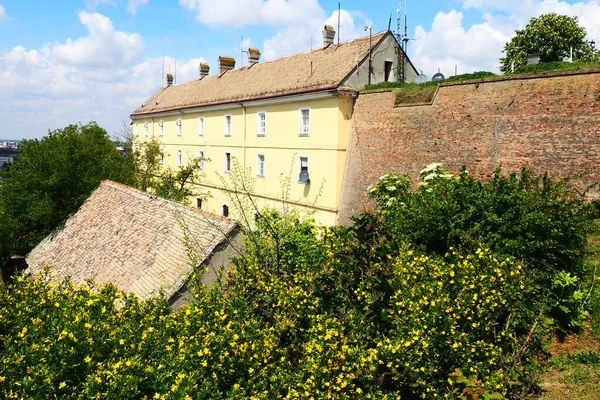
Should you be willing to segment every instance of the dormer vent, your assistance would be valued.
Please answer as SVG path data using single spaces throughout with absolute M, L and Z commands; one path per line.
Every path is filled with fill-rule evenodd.
M 236 62 L 234 58 L 229 56 L 219 56 L 219 75 L 223 75 L 226 72 L 235 68 L 235 64 Z
M 259 60 L 261 55 L 260 51 L 256 48 L 249 48 L 248 51 L 248 58 L 249 66 L 251 66 L 259 62 Z
M 210 67 L 208 63 L 201 62 L 199 65 L 199 79 L 203 79 L 205 77 L 209 75 Z
M 323 47 L 326 48 L 334 43 L 335 35 L 336 33 L 332 25 L 326 25 L 325 24 L 323 32 L 322 30 L 323 38 Z

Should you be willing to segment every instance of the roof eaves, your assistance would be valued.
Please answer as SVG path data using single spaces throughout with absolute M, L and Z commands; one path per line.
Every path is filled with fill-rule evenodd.
M 301 91 L 282 94 L 277 94 L 266 96 L 251 97 L 233 100 L 222 101 L 218 101 L 210 103 L 201 104 L 178 107 L 156 110 L 152 110 L 145 112 L 135 112 L 130 114 L 130 118 L 141 116 L 146 116 L 183 110 L 213 106 L 232 104 L 237 104 L 250 101 L 266 100 L 290 96 L 300 95 L 325 91 L 328 91 L 336 89 L 340 86 L 341 82 L 333 85 L 322 87 Z

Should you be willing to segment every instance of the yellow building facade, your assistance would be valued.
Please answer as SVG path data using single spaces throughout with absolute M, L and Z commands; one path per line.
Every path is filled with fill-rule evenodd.
M 241 216 L 235 188 L 242 178 L 236 171 L 236 165 L 248 172 L 253 200 L 259 209 L 267 205 L 280 210 L 290 205 L 299 208 L 303 214 L 311 213 L 317 224 L 328 226 L 336 224 L 354 103 L 361 84 L 393 79 L 394 63 L 405 62 L 410 72 L 409 80 L 416 78 L 416 71 L 406 58 L 397 57 L 398 45 L 392 34 L 388 32 L 371 37 L 335 45 L 327 42 L 323 49 L 261 63 L 251 59 L 248 67 L 233 70 L 230 57 L 222 57 L 219 61 L 219 74 L 209 76 L 207 64 L 200 64 L 200 80 L 176 85 L 168 84 L 131 115 L 134 143 L 140 149 L 148 139 L 160 142 L 164 166 L 174 169 L 196 159 L 201 158 L 202 180 L 193 183 L 199 191 L 206 194 L 190 200 L 192 204 L 210 212 L 239 219 L 252 217 Z M 379 51 L 379 58 L 364 59 L 379 46 L 387 51 Z M 364 68 L 369 60 L 372 73 L 370 77 Z M 257 51 L 252 48 L 249 54 L 255 56 Z M 369 53 L 369 42 L 374 45 Z M 380 74 L 375 70 L 382 66 Z M 245 210 L 248 215 L 254 210 Z

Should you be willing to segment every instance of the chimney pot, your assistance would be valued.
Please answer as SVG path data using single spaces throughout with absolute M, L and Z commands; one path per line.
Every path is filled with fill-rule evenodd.
M 335 37 L 336 32 L 335 31 L 332 25 L 325 25 L 323 32 L 323 47 L 325 48 L 333 44 Z
M 260 51 L 256 48 L 249 48 L 248 52 L 248 56 L 249 66 L 251 66 L 259 62 L 260 57 L 261 55 Z
M 202 79 L 205 77 L 209 75 L 210 67 L 208 63 L 201 62 L 199 65 L 199 72 L 200 78 L 198 79 Z
M 219 75 L 223 74 L 227 71 L 231 70 L 235 68 L 235 64 L 236 62 L 234 58 L 229 56 L 219 56 Z
M 172 85 L 173 83 L 173 79 L 174 79 L 172 74 L 168 73 L 166 77 L 167 77 L 167 87 Z

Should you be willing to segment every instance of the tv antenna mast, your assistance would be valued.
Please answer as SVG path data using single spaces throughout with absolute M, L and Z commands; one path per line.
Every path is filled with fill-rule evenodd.
M 408 35 L 407 0 L 399 0 L 399 7 L 397 10 L 397 28 L 396 35 L 397 39 L 406 54 L 408 47 L 408 43 L 410 39 Z
M 398 81 L 405 82 L 406 75 L 405 74 L 405 66 L 409 40 L 408 33 L 407 4 L 407 0 L 399 0 L 399 6 L 397 10 L 397 23 L 396 38 L 401 47 L 402 51 L 399 52 L 398 57 L 398 69 L 397 73 Z

